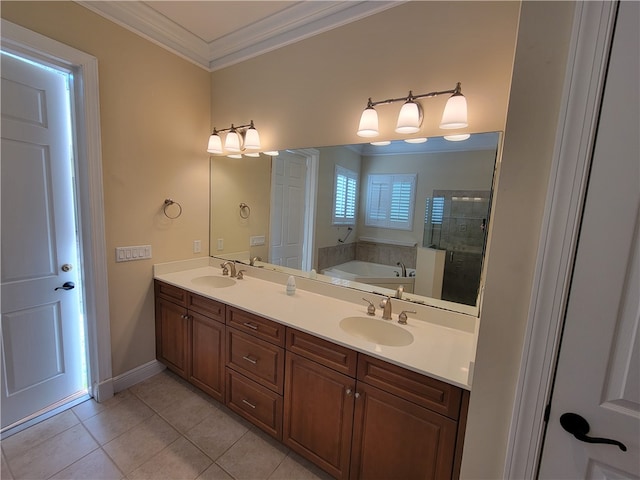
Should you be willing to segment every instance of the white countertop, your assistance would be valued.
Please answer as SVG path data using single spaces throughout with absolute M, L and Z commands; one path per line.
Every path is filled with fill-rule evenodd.
M 432 323 L 428 316 L 440 314 L 434 309 L 419 309 L 418 319 L 409 314 L 408 325 L 400 325 L 396 322 L 401 309 L 415 310 L 412 305 L 409 309 L 406 303 L 391 299 L 393 310 L 393 324 L 410 332 L 415 338 L 410 345 L 399 347 L 381 345 L 353 336 L 342 329 L 339 324 L 343 318 L 351 316 L 367 317 L 366 303 L 358 298 L 364 296 L 377 303 L 378 299 L 370 294 L 356 293 L 357 299 L 347 301 L 300 288 L 300 283 L 304 283 L 306 289 L 314 282 L 302 282 L 297 278 L 298 287 L 294 295 L 287 295 L 285 291 L 286 277 L 280 283 L 257 278 L 251 273 L 259 273 L 249 267 L 241 266 L 246 272 L 243 278 L 230 287 L 216 288 L 193 283 L 192 279 L 203 276 L 223 276 L 220 268 L 208 265 L 204 260 L 196 262 L 190 261 L 154 265 L 154 278 L 204 296 L 264 317 L 358 351 L 463 388 L 471 391 L 471 378 L 477 337 L 475 328 L 465 330 L 443 326 L 441 320 Z M 370 320 L 391 323 L 381 319 L 381 309 L 376 308 L 376 316 Z

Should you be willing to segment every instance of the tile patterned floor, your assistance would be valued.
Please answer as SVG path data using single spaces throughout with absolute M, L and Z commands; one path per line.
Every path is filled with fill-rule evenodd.
M 225 407 L 166 370 L 100 404 L 90 400 L 3 440 L 0 478 L 20 480 L 55 479 L 114 480 L 160 479 L 175 480 L 239 480 L 330 479 L 330 476 L 268 436 Z

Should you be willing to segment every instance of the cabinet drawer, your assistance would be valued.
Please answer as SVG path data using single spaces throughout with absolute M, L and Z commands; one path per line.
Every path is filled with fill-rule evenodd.
M 155 292 L 156 296 L 173 302 L 182 306 L 186 306 L 187 302 L 187 292 L 181 288 L 156 280 L 155 279 L 154 284 Z
M 278 323 L 250 313 L 229 306 L 226 311 L 226 324 L 233 327 L 241 331 L 245 332 L 282 347 L 285 345 L 285 327 Z
M 286 349 L 323 365 L 355 378 L 356 373 L 357 352 L 347 348 L 294 329 L 288 327 L 286 338 Z
M 363 354 L 359 354 L 357 379 L 408 400 L 454 419 L 458 419 L 462 392 L 460 388 L 448 384 Z
M 226 368 L 226 403 L 228 407 L 277 439 L 282 440 L 282 429 L 283 397 L 250 380 L 231 369 Z
M 244 333 L 227 327 L 226 337 L 227 357 L 226 365 L 243 374 L 252 380 L 282 395 L 284 380 L 284 349 Z
M 199 295 L 194 294 L 189 292 L 187 299 L 187 308 L 191 310 L 223 323 L 225 322 L 225 304 L 219 302 Z

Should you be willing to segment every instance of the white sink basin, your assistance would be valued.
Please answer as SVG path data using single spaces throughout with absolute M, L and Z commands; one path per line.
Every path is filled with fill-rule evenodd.
M 209 275 L 207 276 L 202 276 L 194 278 L 191 281 L 194 285 L 211 287 L 214 288 L 222 288 L 232 286 L 237 282 L 234 279 L 227 277 Z
M 411 344 L 414 339 L 411 333 L 397 325 L 385 320 L 381 320 L 370 317 L 346 317 L 340 321 L 340 327 L 347 333 L 355 337 L 363 339 L 380 345 L 395 346 L 405 346 Z

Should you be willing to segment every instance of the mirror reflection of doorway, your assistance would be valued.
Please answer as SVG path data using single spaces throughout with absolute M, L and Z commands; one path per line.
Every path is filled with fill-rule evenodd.
M 269 263 L 299 270 L 309 271 L 312 267 L 312 254 L 314 233 L 315 205 L 315 184 L 313 180 L 317 174 L 317 152 L 310 150 L 286 151 L 272 158 L 270 226 Z

